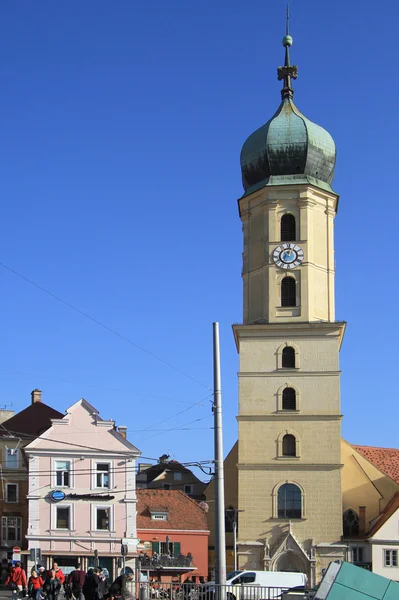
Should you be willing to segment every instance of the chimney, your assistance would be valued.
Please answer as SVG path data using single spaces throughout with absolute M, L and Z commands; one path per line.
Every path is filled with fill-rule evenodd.
M 127 426 L 119 426 L 118 429 L 119 434 L 124 438 L 126 439 L 127 435 Z
M 359 506 L 359 536 L 364 537 L 366 532 L 366 507 L 364 506 Z
M 42 391 L 38 389 L 34 389 L 31 393 L 32 403 L 33 404 L 37 402 L 41 402 L 41 399 Z

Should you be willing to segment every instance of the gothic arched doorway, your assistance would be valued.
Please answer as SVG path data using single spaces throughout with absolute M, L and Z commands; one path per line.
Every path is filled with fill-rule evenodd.
M 287 550 L 278 556 L 273 565 L 275 571 L 286 572 L 296 572 L 307 573 L 307 569 L 301 556 L 292 550 Z

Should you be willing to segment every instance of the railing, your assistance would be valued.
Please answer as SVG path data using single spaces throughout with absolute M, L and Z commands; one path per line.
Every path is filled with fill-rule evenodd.
M 164 555 L 158 555 L 150 557 L 145 555 L 138 557 L 139 564 L 142 571 L 148 570 L 153 571 L 173 567 L 175 568 L 178 567 L 186 568 L 192 566 L 193 562 L 193 558 L 192 555 L 180 555 L 176 556 Z
M 139 600 L 274 600 L 287 598 L 287 600 L 299 600 L 312 597 L 304 590 L 297 589 L 294 596 L 293 589 L 288 596 L 284 593 L 289 589 L 284 587 L 268 587 L 256 585 L 242 585 L 242 584 L 231 586 L 228 585 L 222 586 L 211 583 L 196 584 L 192 583 L 182 583 L 148 582 L 140 581 L 132 585 L 132 595 Z

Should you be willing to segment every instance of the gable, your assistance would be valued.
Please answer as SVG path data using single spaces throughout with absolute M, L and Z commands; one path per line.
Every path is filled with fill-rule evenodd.
M 379 527 L 375 533 L 369 536 L 370 540 L 398 540 L 399 524 L 399 507 L 391 514 L 387 520 Z M 377 529 L 380 519 L 374 524 Z
M 132 444 L 122 437 L 115 429 L 113 421 L 103 421 L 94 407 L 82 399 L 67 409 L 67 414 L 60 419 L 53 420 L 52 425 L 43 435 L 26 446 L 26 450 L 59 450 L 70 451 L 81 448 L 83 452 L 93 450 L 120 453 L 139 454 L 139 450 Z

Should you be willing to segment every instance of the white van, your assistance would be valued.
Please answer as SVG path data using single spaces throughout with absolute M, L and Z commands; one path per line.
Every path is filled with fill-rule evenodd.
M 227 592 L 226 596 L 228 600 L 269 600 L 277 598 L 286 590 L 297 587 L 307 588 L 308 584 L 308 578 L 304 573 L 291 572 L 261 571 L 249 571 L 236 571 L 228 574 L 226 578 Z

